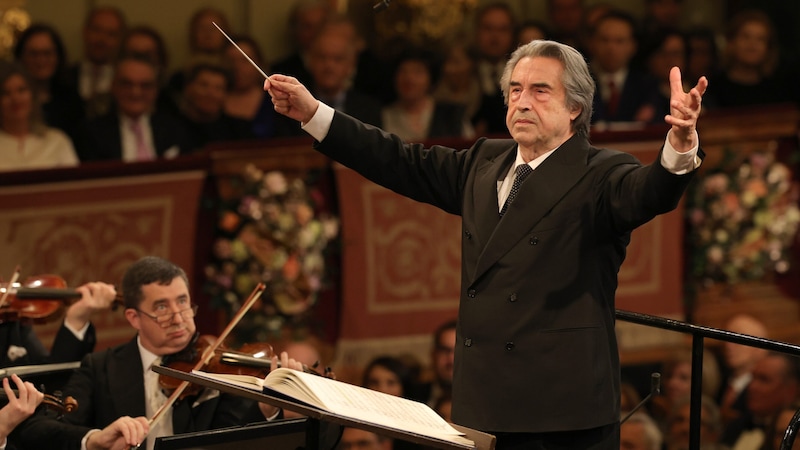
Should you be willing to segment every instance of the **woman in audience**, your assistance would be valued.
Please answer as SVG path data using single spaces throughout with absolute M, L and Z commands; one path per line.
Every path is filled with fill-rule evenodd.
M 460 105 L 464 110 L 465 120 L 470 121 L 479 110 L 482 98 L 482 94 L 476 70 L 477 55 L 474 49 L 468 45 L 466 37 L 461 37 L 453 41 L 447 48 L 442 66 L 441 77 L 437 83 L 433 94 L 435 101 Z
M 400 136 L 406 142 L 417 142 L 440 137 L 469 137 L 472 133 L 464 117 L 463 108 L 459 105 L 436 101 L 432 94 L 437 72 L 433 56 L 423 51 L 410 50 L 404 53 L 398 59 L 394 73 L 395 89 L 398 99 L 393 103 L 383 108 L 382 115 L 383 130 Z
M 668 418 L 675 405 L 691 395 L 691 384 L 692 358 L 690 352 L 681 352 L 674 355 L 663 365 L 662 386 L 662 395 L 655 397 L 651 406 L 652 416 L 661 425 L 662 429 L 666 429 Z M 702 372 L 702 383 L 701 390 L 703 395 L 711 398 L 715 398 L 720 388 L 721 378 L 719 366 L 715 358 L 708 352 L 704 352 Z
M 670 97 L 670 85 L 669 74 L 672 67 L 679 67 L 682 71 L 686 65 L 686 44 L 683 34 L 676 29 L 662 28 L 653 32 L 644 43 L 642 51 L 646 70 L 655 81 L 656 87 L 650 94 L 649 98 L 643 106 L 637 111 L 635 119 L 637 122 L 652 123 L 659 123 L 663 121 L 664 116 L 670 113 L 669 101 Z
M 363 387 L 396 396 L 407 398 L 416 399 L 419 367 L 417 364 L 410 364 L 397 357 L 387 356 L 380 356 L 375 358 L 368 364 L 363 373 L 362 382 Z
M 225 100 L 224 108 L 225 112 L 232 117 L 246 120 L 252 123 L 252 132 L 255 137 L 262 138 L 272 137 L 275 133 L 275 123 L 274 108 L 270 98 L 263 89 L 264 77 L 234 46 L 229 44 L 224 51 L 223 55 L 225 61 L 232 70 L 233 78 L 232 86 Z M 242 35 L 233 38 L 237 45 L 260 67 L 268 74 L 269 68 L 262 56 L 261 50 L 255 40 L 251 37 Z
M 42 119 L 41 108 L 36 100 L 35 87 L 32 80 L 22 67 L 15 63 L 1 62 L 0 67 L 0 147 L 3 153 L 0 159 L 0 170 L 17 170 L 36 169 L 60 166 L 73 166 L 78 164 L 78 159 L 70 139 L 60 130 L 46 126 Z
M 14 49 L 14 57 L 24 68 L 30 76 L 33 86 L 38 93 L 37 100 L 41 106 L 44 122 L 65 132 L 73 141 L 82 121 L 85 117 L 84 103 L 76 90 L 65 81 L 66 63 L 66 55 L 64 45 L 57 31 L 51 26 L 44 24 L 33 24 L 21 34 Z
M 787 100 L 790 86 L 778 71 L 779 49 L 775 30 L 768 16 L 761 11 L 745 10 L 735 16 L 729 23 L 726 35 L 727 44 L 723 64 L 723 70 L 717 77 L 710 77 L 708 93 L 718 107 L 737 107 L 779 103 Z

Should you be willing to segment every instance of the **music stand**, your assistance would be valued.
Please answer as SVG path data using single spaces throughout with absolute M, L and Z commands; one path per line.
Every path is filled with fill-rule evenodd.
M 308 419 L 302 418 L 266 422 L 240 427 L 234 427 L 167 436 L 157 437 L 154 444 L 154 450 L 226 450 L 232 448 L 294 449 L 301 448 L 307 448 L 307 437 Z

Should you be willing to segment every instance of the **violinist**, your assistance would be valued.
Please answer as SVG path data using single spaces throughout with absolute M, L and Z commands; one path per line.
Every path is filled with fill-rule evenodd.
M 7 437 L 15 427 L 28 417 L 32 415 L 38 406 L 44 400 L 44 395 L 36 389 L 32 383 L 28 382 L 24 382 L 16 375 L 12 375 L 11 378 L 16 385 L 17 389 L 16 394 L 11 388 L 10 383 L 8 378 L 4 378 L 2 382 L 4 392 L 9 402 L 0 409 L 0 450 L 5 450 L 7 445 Z
M 90 322 L 91 316 L 97 312 L 109 309 L 117 296 L 114 286 L 100 282 L 90 282 L 75 289 L 81 294 L 81 299 L 68 307 L 64 321 L 57 334 L 49 353 L 38 338 L 32 326 L 23 320 L 7 321 L 0 323 L 0 367 L 78 361 L 93 350 L 96 343 L 95 327 Z
M 191 303 L 186 273 L 173 263 L 157 257 L 144 257 L 132 265 L 124 276 L 122 284 L 126 319 L 139 334 L 129 342 L 110 349 L 86 355 L 78 370 L 63 389 L 63 393 L 76 399 L 80 407 L 59 421 L 45 415 L 37 414 L 21 425 L 13 436 L 23 449 L 51 448 L 54 442 L 62 442 L 65 449 L 96 449 L 119 448 L 140 444 L 146 436 L 147 449 L 153 449 L 154 437 L 240 425 L 276 418 L 281 412 L 275 407 L 208 389 L 176 402 L 151 431 L 148 421 L 167 399 L 158 385 L 158 375 L 149 368 L 162 357 L 180 352 L 192 343 L 196 330 L 194 319 L 198 306 Z M 280 363 L 285 367 L 302 369 L 302 365 L 291 359 L 283 352 Z M 277 357 L 272 358 L 273 367 L 278 364 Z

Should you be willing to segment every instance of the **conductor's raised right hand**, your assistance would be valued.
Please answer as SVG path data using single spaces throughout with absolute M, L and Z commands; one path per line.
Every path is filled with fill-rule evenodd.
M 275 111 L 286 116 L 299 121 L 306 124 L 315 114 L 319 105 L 319 101 L 313 97 L 306 87 L 299 82 L 296 78 L 278 74 L 274 74 L 265 80 L 264 89 L 271 96 Z

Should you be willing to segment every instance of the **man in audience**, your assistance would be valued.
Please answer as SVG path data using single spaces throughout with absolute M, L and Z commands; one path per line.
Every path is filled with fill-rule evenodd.
M 691 405 L 690 397 L 684 397 L 672 405 L 672 410 L 667 419 L 666 430 L 667 434 L 665 445 L 665 450 L 689 450 Z M 700 448 L 704 450 L 722 450 L 727 447 L 719 443 L 722 431 L 722 422 L 719 408 L 711 398 L 704 395 L 701 399 L 700 434 Z
M 231 73 L 221 65 L 209 62 L 195 64 L 187 72 L 180 110 L 185 123 L 189 142 L 189 149 L 193 151 L 201 149 L 209 143 L 213 142 L 238 140 L 252 137 L 250 122 L 232 117 L 225 113 L 223 109 L 226 97 L 232 82 Z
M 567 44 L 579 50 L 583 50 L 581 47 L 581 34 L 583 22 L 584 9 L 583 0 L 547 0 L 547 12 L 553 40 Z
M 797 357 L 781 353 L 768 353 L 755 364 L 752 371 L 752 379 L 747 387 L 746 394 L 747 407 L 751 416 L 742 416 L 727 426 L 723 435 L 722 442 L 738 449 L 759 449 L 764 441 L 766 432 L 777 415 L 785 408 L 797 400 L 800 393 L 800 361 Z
M 636 412 L 625 422 L 620 427 L 620 450 L 662 450 L 662 434 L 655 422 L 644 412 Z
M 180 153 L 189 149 L 188 140 L 185 130 L 179 119 L 168 113 L 155 108 L 158 92 L 158 70 L 151 61 L 134 56 L 125 56 L 117 63 L 112 87 L 115 109 L 108 113 L 89 122 L 85 131 L 82 145 L 77 146 L 81 161 L 108 160 L 121 160 L 127 162 L 149 161 L 158 158 L 174 158 Z
M 310 84 L 312 80 L 308 67 L 308 52 L 317 35 L 332 12 L 330 6 L 330 2 L 322 0 L 303 0 L 296 2 L 289 15 L 289 22 L 290 42 L 296 49 L 285 58 L 275 62 L 272 66 L 275 73 L 285 74 L 295 77 L 304 84 Z
M 621 11 L 611 11 L 598 20 L 590 40 L 591 62 L 590 66 L 598 87 L 593 104 L 593 122 L 628 122 L 633 121 L 640 109 L 656 90 L 655 82 L 647 77 L 645 73 L 632 66 L 631 62 L 637 50 L 636 23 L 630 15 Z
M 766 350 L 755 347 L 729 342 L 724 342 L 723 347 L 723 360 L 727 375 L 725 385 L 722 390 L 719 402 L 722 414 L 723 423 L 727 425 L 738 418 L 749 415 L 745 391 L 752 378 L 752 371 L 756 363 L 767 354 Z M 744 314 L 739 314 L 730 318 L 723 328 L 732 332 L 763 338 L 768 338 L 768 333 L 766 326 L 759 320 L 752 316 Z
M 435 378 L 429 387 L 428 400 L 428 405 L 432 407 L 438 402 L 440 398 L 451 396 L 454 364 L 454 355 L 456 340 L 456 320 L 451 320 L 440 325 L 435 331 L 433 335 L 433 343 L 431 351 L 431 367 Z
M 165 358 L 178 359 L 198 351 L 194 318 L 198 308 L 190 299 L 187 275 L 181 268 L 166 260 L 155 257 L 144 257 L 130 266 L 123 277 L 122 289 L 124 293 L 125 317 L 138 334 L 128 343 L 88 355 L 63 390 L 64 394 L 76 398 L 79 408 L 58 420 L 43 414 L 37 415 L 18 426 L 14 436 L 26 448 L 52 448 L 53 443 L 62 443 L 64 448 L 115 449 L 141 444 L 147 436 L 147 448 L 152 450 L 155 437 L 245 424 L 276 417 L 280 411 L 271 406 L 208 389 L 182 399 L 167 410 L 160 421 L 152 424 L 147 423 L 168 399 L 159 384 L 159 375 L 149 369 L 154 365 L 166 363 Z M 281 356 L 282 367 L 302 368 L 284 352 Z M 273 368 L 278 364 L 278 357 L 272 357 Z
M 475 33 L 475 43 L 478 54 L 477 70 L 482 96 L 481 106 L 473 119 L 477 135 L 508 133 L 504 120 L 506 108 L 499 82 L 509 55 L 514 48 L 515 42 L 515 23 L 514 14 L 509 5 L 505 3 L 496 2 L 486 5 L 476 14 Z
M 123 14 L 119 9 L 109 6 L 99 6 L 94 8 L 89 12 L 84 24 L 83 30 L 84 60 L 71 68 L 69 74 L 70 81 L 78 91 L 86 104 L 86 112 L 89 117 L 95 117 L 104 114 L 110 110 L 110 93 L 114 70 L 113 63 L 118 54 L 126 28 L 126 22 Z
M 343 28 L 336 26 L 325 26 L 320 32 L 309 48 L 307 62 L 312 79 L 311 88 L 315 95 L 322 99 L 329 105 L 338 110 L 365 122 L 380 127 L 381 123 L 381 106 L 377 100 L 352 88 L 351 82 L 356 69 L 357 47 L 352 34 L 343 32 Z M 300 136 L 304 134 L 296 122 L 279 115 L 278 120 L 278 135 Z

